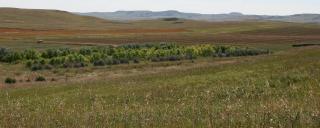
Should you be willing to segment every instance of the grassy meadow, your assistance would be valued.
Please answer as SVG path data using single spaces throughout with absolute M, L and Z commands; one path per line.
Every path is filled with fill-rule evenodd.
M 23 127 L 27 128 L 44 127 L 172 127 L 210 127 L 214 128 L 227 127 L 261 127 L 266 128 L 277 127 L 282 128 L 305 127 L 320 128 L 320 46 L 292 47 L 293 44 L 320 44 L 320 24 L 312 24 L 250 21 L 238 22 L 204 22 L 179 19 L 179 25 L 171 21 L 157 20 L 136 21 L 128 22 L 110 21 L 89 17 L 79 16 L 61 11 L 21 10 L 2 8 L 0 12 L 5 12 L 9 15 L 0 15 L 0 39 L 0 48 L 8 48 L 19 53 L 27 49 L 34 49 L 40 53 L 50 49 L 68 48 L 75 49 L 108 46 L 118 47 L 124 44 L 157 43 L 165 42 L 174 43 L 188 47 L 202 44 L 257 48 L 270 50 L 272 54 L 263 54 L 255 56 L 206 57 L 201 56 L 196 59 L 182 59 L 178 61 L 163 61 L 159 62 L 143 61 L 135 63 L 99 66 L 90 65 L 79 68 L 56 68 L 49 70 L 41 70 L 33 71 L 26 67 L 25 63 L 10 63 L 0 62 L 0 128 L 10 128 Z M 16 83 L 12 84 L 5 83 L 7 77 L 16 79 Z M 41 76 L 45 77 L 46 81 L 35 81 Z M 35 17 L 42 19 L 34 21 Z
M 120 73 L 112 77 L 106 76 L 105 80 L 101 79 L 92 81 L 86 80 L 74 82 L 36 83 L 32 86 L 7 88 L 1 90 L 0 121 L 1 127 L 103 127 L 107 126 L 114 127 L 319 127 L 320 123 L 319 103 L 320 97 L 319 47 L 309 47 L 294 49 L 265 56 L 229 58 L 221 60 L 213 59 L 200 60 L 194 63 L 186 62 L 179 65 L 175 64 L 169 64 L 147 67 L 133 67 L 126 69 L 115 69 L 108 71 L 115 73 L 125 70 L 129 72 L 135 71 L 136 73 Z

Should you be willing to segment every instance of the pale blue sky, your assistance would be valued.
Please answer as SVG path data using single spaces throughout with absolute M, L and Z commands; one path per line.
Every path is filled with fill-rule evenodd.
M 154 11 L 173 10 L 177 10 L 185 12 L 212 13 L 218 13 L 241 12 L 247 14 L 258 14 L 281 15 L 285 15 L 301 13 L 320 13 L 320 0 L 0 0 L 0 7 L 7 7 L 28 8 L 51 9 L 56 9 L 77 12 L 89 12 L 96 11 L 103 12 L 107 11 L 128 10 L 150 10 Z

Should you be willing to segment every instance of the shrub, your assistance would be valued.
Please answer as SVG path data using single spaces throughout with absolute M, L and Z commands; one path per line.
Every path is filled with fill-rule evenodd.
M 28 68 L 32 67 L 32 61 L 27 61 L 26 63 L 26 67 L 30 67 Z
M 171 18 L 164 18 L 163 21 L 178 21 L 180 19 L 178 18 L 173 17 Z
M 96 66 L 105 66 L 106 65 L 104 61 L 102 60 L 96 60 L 98 61 L 94 61 L 93 65 Z
M 155 62 L 160 62 L 160 58 L 154 57 L 150 59 L 152 60 L 150 61 Z
M 40 53 L 39 53 L 35 50 L 31 49 L 29 50 L 25 50 L 23 53 L 23 54 L 25 58 L 25 59 L 30 60 L 39 59 L 40 57 Z
M 44 67 L 43 68 L 47 70 L 49 70 L 53 69 L 53 66 L 49 65 L 44 65 Z
M 65 48 L 53 49 L 48 49 L 44 51 L 28 50 L 22 51 L 24 52 L 13 51 L 4 48 L 0 48 L 0 61 L 9 63 L 24 62 L 28 68 L 34 71 L 45 69 L 51 69 L 55 67 L 74 68 L 78 68 L 87 66 L 90 63 L 96 66 L 100 66 L 122 64 L 127 64 L 131 62 L 135 63 L 139 63 L 140 60 L 148 60 L 153 62 L 168 61 L 178 61 L 184 59 L 188 59 L 192 60 L 201 57 L 207 57 L 211 56 L 216 57 L 244 56 L 250 56 L 264 54 L 268 54 L 269 50 L 265 50 L 227 46 L 201 45 L 183 46 L 172 43 L 159 43 L 157 44 L 129 44 L 116 47 L 88 47 L 82 48 L 78 50 Z
M 52 58 L 49 60 L 49 64 L 57 66 L 58 65 L 64 64 L 66 61 L 66 57 L 54 57 L 56 58 Z
M 113 59 L 110 57 L 109 57 L 104 60 L 104 61 L 106 65 L 113 65 L 114 63 L 114 59 Z
M 182 59 L 178 56 L 169 56 L 168 59 L 170 61 L 178 61 Z
M 31 80 L 29 79 L 27 79 L 26 82 L 31 82 Z
M 9 53 L 9 50 L 5 48 L 0 48 L 0 61 L 4 61 L 4 57 Z
M 46 60 L 42 59 L 38 62 L 42 65 L 45 65 L 46 64 Z
M 126 58 L 122 58 L 118 60 L 121 62 L 119 63 L 124 64 L 129 64 L 129 60 Z
M 140 63 L 140 60 L 138 58 L 134 58 L 136 59 L 133 59 L 133 63 Z
M 94 51 L 90 48 L 81 48 L 79 52 L 81 55 L 91 55 L 93 52 Z
M 36 77 L 35 81 L 46 81 L 45 77 L 41 76 L 37 76 L 39 77 Z
M 120 60 L 118 59 L 113 59 L 113 64 L 115 65 L 120 64 Z
M 34 71 L 42 70 L 44 68 L 40 65 L 38 64 L 34 64 L 36 65 L 31 66 L 31 70 Z
M 7 54 L 2 58 L 4 62 L 6 62 L 11 63 L 16 62 L 22 59 L 23 59 L 23 58 L 22 54 L 21 54 L 17 52 L 10 52 Z
M 80 63 L 74 63 L 73 67 L 76 68 L 81 68 L 86 66 L 86 64 L 82 62 L 78 62 Z
M 9 77 L 5 79 L 5 83 L 8 84 L 15 84 L 16 83 L 16 79 L 14 78 L 9 78 Z

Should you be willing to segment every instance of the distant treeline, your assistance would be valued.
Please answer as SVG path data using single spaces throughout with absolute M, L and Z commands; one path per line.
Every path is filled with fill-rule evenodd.
M 187 46 L 179 45 L 171 43 L 160 43 L 158 44 L 132 44 L 124 45 L 116 47 L 111 46 L 95 47 L 86 47 L 78 49 L 62 48 L 49 49 L 42 51 L 32 49 L 28 49 L 23 51 L 15 51 L 8 49 L 4 48 L 0 48 L 0 61 L 8 63 L 25 63 L 27 67 L 33 70 L 37 70 L 57 68 L 73 68 L 84 67 L 89 65 L 100 66 L 122 64 L 134 63 L 138 63 L 142 61 L 150 61 L 154 62 L 167 61 L 176 61 L 189 59 L 190 60 L 195 59 L 199 57 L 220 57 L 243 56 L 252 56 L 262 54 L 266 54 L 270 53 L 269 50 L 265 50 L 249 48 L 245 48 L 230 46 L 199 45 L 193 45 Z
M 300 47 L 313 46 L 319 45 L 320 47 L 320 44 L 317 44 L 308 43 L 304 44 L 295 44 L 291 46 L 294 47 Z

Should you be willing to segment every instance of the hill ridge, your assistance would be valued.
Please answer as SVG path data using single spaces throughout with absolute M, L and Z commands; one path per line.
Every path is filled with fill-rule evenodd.
M 139 11 L 127 11 L 105 12 L 95 12 L 79 13 L 75 13 L 77 14 L 102 18 L 112 20 L 149 20 L 165 18 L 178 18 L 191 20 L 210 21 L 244 21 L 248 20 L 277 21 L 289 22 L 306 23 L 320 23 L 320 14 L 314 14 L 310 13 L 298 14 L 282 16 L 266 15 L 251 15 L 243 14 L 238 12 L 234 12 L 222 14 L 211 14 L 191 13 L 187 13 L 174 10 L 160 11 L 159 11 L 137 10 Z

